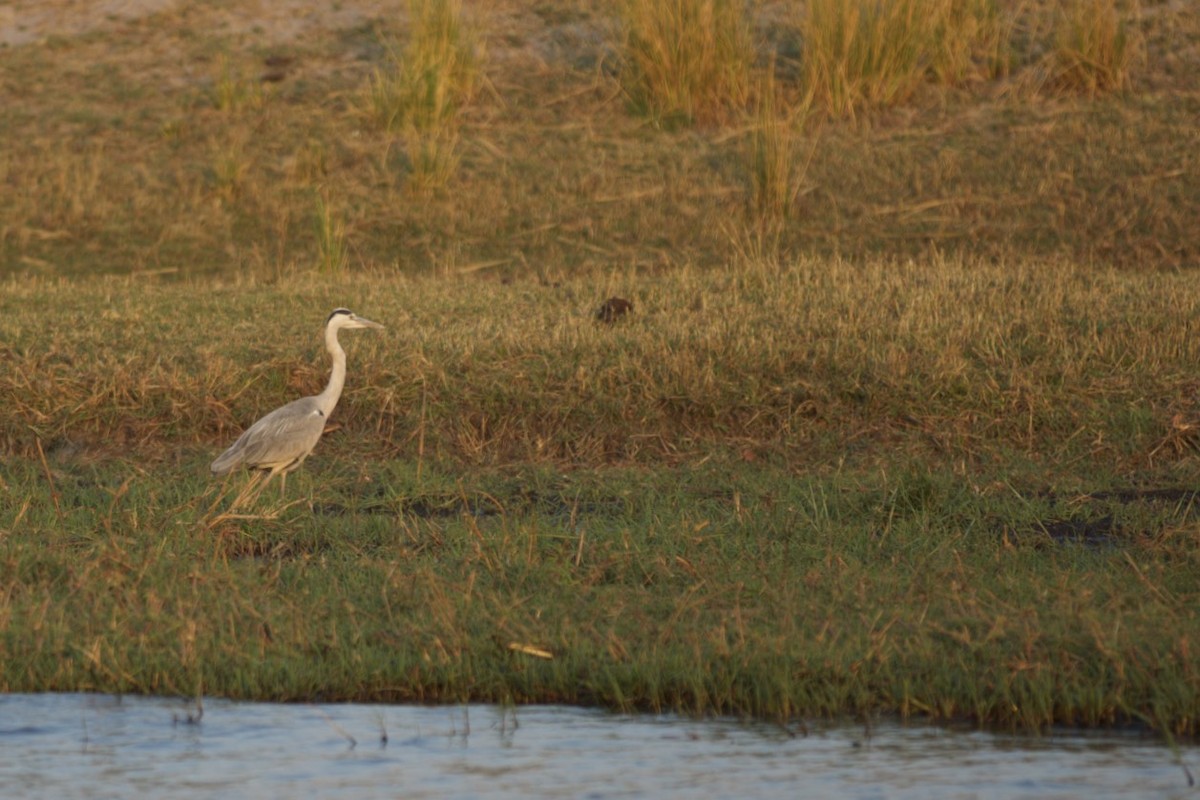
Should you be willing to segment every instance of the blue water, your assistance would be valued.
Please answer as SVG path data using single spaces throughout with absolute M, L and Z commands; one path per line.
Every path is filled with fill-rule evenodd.
M 439 798 L 503 797 L 872 798 L 1199 798 L 1200 789 L 1189 788 L 1187 770 L 1200 773 L 1200 747 L 1191 744 L 1174 751 L 1150 737 L 1108 734 L 1060 734 L 1038 737 L 955 731 L 927 724 L 809 725 L 807 734 L 768 724 L 658 716 L 629 716 L 569 707 L 282 705 L 204 700 L 202 715 L 195 704 L 171 699 L 85 695 L 0 695 L 0 795 L 6 798 L 240 797 Z

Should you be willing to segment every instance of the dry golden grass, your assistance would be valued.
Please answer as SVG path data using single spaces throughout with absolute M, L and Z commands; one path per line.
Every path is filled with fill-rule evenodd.
M 342 272 L 346 265 L 347 257 L 345 238 L 345 228 L 335 210 L 331 209 L 327 200 L 318 194 L 315 200 L 314 220 L 317 233 L 318 271 L 325 274 L 336 274 Z
M 408 40 L 399 54 L 391 44 L 390 65 L 374 71 L 366 89 L 364 107 L 377 126 L 401 139 L 407 159 L 408 185 L 418 192 L 426 192 L 445 185 L 451 178 L 459 162 L 459 117 L 463 108 L 475 95 L 480 79 L 481 48 L 476 31 L 465 21 L 460 0 L 408 0 Z M 392 146 L 389 142 L 381 160 L 385 166 Z
M 866 109 L 908 102 L 919 87 L 932 78 L 946 84 L 958 84 L 974 76 L 993 77 L 1003 65 L 1008 46 L 1006 30 L 994 0 L 898 0 L 880 3 L 870 0 L 808 0 L 799 28 L 803 43 L 802 67 L 808 88 L 818 103 L 832 115 L 852 117 Z
M 802 152 L 799 132 L 806 126 L 811 100 L 784 111 L 776 84 L 773 64 L 758 90 L 753 117 L 748 159 L 751 182 L 750 203 L 754 220 L 773 229 L 785 223 L 795 204 L 807 171 L 807 164 L 815 148 L 810 146 L 807 152 Z
M 623 81 L 634 104 L 662 122 L 670 124 L 695 121 L 705 123 L 725 121 L 736 118 L 748 99 L 755 52 L 743 4 L 734 0 L 622 0 L 618 5 L 625 36 Z
M 316 330 L 330 308 L 347 304 L 389 325 L 387 336 L 353 340 L 351 381 L 338 416 L 374 434 L 373 452 L 421 456 L 439 462 L 487 465 L 529 462 L 586 465 L 675 462 L 721 452 L 785 459 L 797 469 L 909 454 L 942 463 L 983 465 L 1015 451 L 1053 471 L 1080 458 L 1129 474 L 1157 465 L 1185 464 L 1187 453 L 1167 446 L 1175 414 L 1194 414 L 1194 365 L 1200 355 L 1189 321 L 1200 316 L 1200 299 L 1187 276 L 1122 275 L 1042 261 L 999 265 L 941 260 L 931 264 L 808 259 L 796 263 L 750 260 L 729 274 L 687 269 L 651 278 L 616 272 L 603 285 L 586 276 L 545 284 L 531 279 L 505 284 L 479 277 L 407 279 L 349 273 L 335 281 L 302 281 L 285 293 L 248 282 L 204 290 L 142 282 L 103 282 L 94 290 L 114 303 L 97 312 L 94 298 L 72 299 L 73 287 L 38 281 L 5 285 L 0 416 L 6 451 L 28 457 L 72 443 L 161 454 L 163 446 L 216 446 L 264 410 L 321 388 L 327 368 Z M 635 314 L 613 327 L 594 322 L 596 306 L 613 292 L 634 300 Z M 53 321 L 54 339 L 37 340 L 34 310 Z
M 223 55 L 217 59 L 215 80 L 211 92 L 212 105 L 219 110 L 234 114 L 260 109 L 266 100 L 266 89 L 256 76 L 249 74 L 244 65 L 235 65 L 227 56 Z
M 615 266 L 722 266 L 742 250 L 744 207 L 755 208 L 760 176 L 744 142 L 756 125 L 739 112 L 735 127 L 653 132 L 619 100 L 620 84 L 608 71 L 621 42 L 606 38 L 610 20 L 581 2 L 546 20 L 526 10 L 464 8 L 464 26 L 493 29 L 504 46 L 485 66 L 489 90 L 459 109 L 447 131 L 408 137 L 386 131 L 358 113 L 365 88 L 406 36 L 395 17 L 345 30 L 316 30 L 260 55 L 237 41 L 193 36 L 207 9 L 144 24 L 145 46 L 103 35 L 5 52 L 11 79 L 3 87 L 9 114 L 0 170 L 8 190 L 0 198 L 0 258 L 7 269 L 54 273 L 172 270 L 193 275 L 235 271 L 273 277 L 320 263 L 319 228 L 313 224 L 314 191 L 338 209 L 350 265 L 425 270 L 485 265 L 507 274 L 608 270 Z M 1140 23 L 1148 47 L 1172 49 L 1160 72 L 1131 76 L 1130 93 L 1093 99 L 1031 94 L 1025 72 L 1045 69 L 1036 47 L 1051 48 L 1054 27 L 1019 26 L 1013 77 L 949 88 L 925 84 L 908 109 L 872 113 L 865 126 L 831 122 L 799 132 L 804 204 L 773 237 L 778 252 L 920 255 L 934 249 L 1000 258 L 1021 254 L 1144 267 L 1196 264 L 1197 233 L 1188 213 L 1200 191 L 1190 139 L 1196 108 L 1195 72 L 1169 66 L 1186 59 L 1200 23 L 1164 12 Z M 801 71 L 786 55 L 787 25 L 776 22 L 778 117 L 791 119 L 803 109 Z M 254 97 L 223 111 L 217 97 Z
M 476 32 L 464 22 L 461 2 L 457 0 L 408 0 L 407 42 L 398 53 L 391 47 L 390 63 L 386 69 L 375 69 L 366 92 L 368 110 L 378 125 L 391 132 L 422 131 L 439 131 L 455 123 L 460 110 L 476 93 L 480 75 L 480 53 Z
M 1011 33 L 1016 20 L 1007 15 L 998 0 L 957 0 L 937 4 L 932 7 L 934 43 L 929 61 L 930 77 L 937 83 L 944 85 L 961 85 L 980 80 L 990 80 L 1006 74 L 1011 69 L 1013 57 Z
M 1090 95 L 1128 88 L 1135 47 L 1131 37 L 1130 26 L 1115 0 L 1071 0 L 1062 6 L 1055 43 L 1056 72 L 1055 79 L 1057 85 Z
M 365 89 L 410 40 L 399 12 L 343 29 L 321 29 L 255 50 L 251 39 L 196 37 L 216 11 L 202 8 L 140 25 L 141 42 L 105 34 L 6 51 L 6 144 L 0 155 L 0 260 L 6 269 L 54 274 L 169 270 L 192 275 L 232 272 L 277 276 L 321 264 L 320 228 L 313 224 L 315 192 L 337 209 L 349 265 L 426 271 L 478 267 L 513 275 L 529 271 L 547 277 L 632 264 L 643 267 L 722 266 L 735 259 L 758 223 L 742 212 L 761 203 L 760 187 L 786 194 L 796 189 L 766 176 L 746 150 L 748 134 L 772 130 L 748 119 L 742 89 L 728 108 L 729 127 L 649 131 L 621 100 L 620 78 L 611 72 L 623 45 L 609 30 L 615 21 L 582 1 L 553 15 L 516 7 L 463 8 L 463 29 L 490 31 L 494 56 L 481 64 L 483 86 L 442 131 L 408 135 L 388 131 L 360 113 Z M 1191 135 L 1197 106 L 1194 70 L 1184 69 L 1200 28 L 1194 17 L 1165 11 L 1139 21 L 1139 34 L 1153 50 L 1121 96 L 1077 97 L 1058 90 L 1035 92 L 1054 41 L 1054 26 L 1033 24 L 1028 6 L 1013 40 L 1012 75 L 949 87 L 925 80 L 906 107 L 867 112 L 858 125 L 832 121 L 794 131 L 804 197 L 771 238 L 777 253 L 922 256 L 932 249 L 996 258 L 1029 255 L 1144 268 L 1191 266 L 1200 251 L 1190 213 L 1200 192 Z M 788 16 L 758 16 L 754 30 L 774 36 L 758 48 L 763 64 L 777 50 L 776 117 L 798 123 L 805 101 L 802 65 L 790 56 Z

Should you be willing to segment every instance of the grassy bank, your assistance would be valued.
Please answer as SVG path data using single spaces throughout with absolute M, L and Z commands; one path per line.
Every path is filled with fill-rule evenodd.
M 0 271 L 58 275 L 163 271 L 190 276 L 234 273 L 269 278 L 310 270 L 388 269 L 411 274 L 483 270 L 506 276 L 537 273 L 551 280 L 590 269 L 721 267 L 743 252 L 893 257 L 942 252 L 1005 259 L 1026 256 L 1145 269 L 1195 267 L 1200 260 L 1195 212 L 1200 192 L 1196 120 L 1200 113 L 1200 19 L 1187 3 L 904 0 L 900 2 L 560 2 L 346 1 L 333 8 L 317 2 L 302 15 L 240 3 L 178 5 L 139 19 L 114 18 L 80 35 L 48 34 L 43 41 L 0 50 L 0 137 Z M 767 172 L 754 133 L 766 128 L 787 145 Z
M 1135 720 L 1172 733 L 1196 733 L 1200 691 L 1195 655 L 1200 528 L 1193 509 L 1199 296 L 1188 276 L 1096 272 L 1048 262 L 911 264 L 814 260 L 785 265 L 750 260 L 724 272 L 681 270 L 648 279 L 634 271 L 548 283 L 393 277 L 302 279 L 285 287 L 251 282 L 159 283 L 144 278 L 6 282 L 0 295 L 0 688 L 10 691 L 93 689 L 287 699 L 558 701 L 788 717 L 860 712 L 924 714 L 1035 728 L 1058 722 L 1099 726 Z M 325 312 L 342 303 L 386 324 L 388 331 L 346 333 L 351 378 L 330 430 L 280 502 L 270 488 L 256 508 L 230 515 L 227 486 L 208 479 L 206 464 L 262 411 L 322 386 L 327 366 L 317 335 Z M 611 326 L 593 321 L 598 301 L 615 292 L 634 300 L 635 313 Z

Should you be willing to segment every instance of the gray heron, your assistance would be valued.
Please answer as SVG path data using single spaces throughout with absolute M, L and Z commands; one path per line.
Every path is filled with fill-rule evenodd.
M 267 414 L 245 430 L 235 443 L 210 465 L 213 475 L 224 475 L 240 467 L 267 474 L 258 492 L 277 474 L 281 476 L 281 497 L 286 485 L 286 474 L 298 468 L 315 447 L 342 392 L 346 375 L 346 355 L 338 340 L 338 331 L 345 329 L 368 328 L 384 328 L 380 324 L 363 318 L 344 308 L 337 308 L 329 316 L 325 324 L 325 345 L 332 359 L 332 371 L 328 384 L 320 394 L 295 400 Z

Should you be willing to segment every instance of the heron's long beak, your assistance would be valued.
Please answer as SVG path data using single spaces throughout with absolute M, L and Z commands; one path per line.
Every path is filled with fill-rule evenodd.
M 364 327 L 383 329 L 386 327 L 381 324 L 364 318 L 354 314 L 354 320 Z

